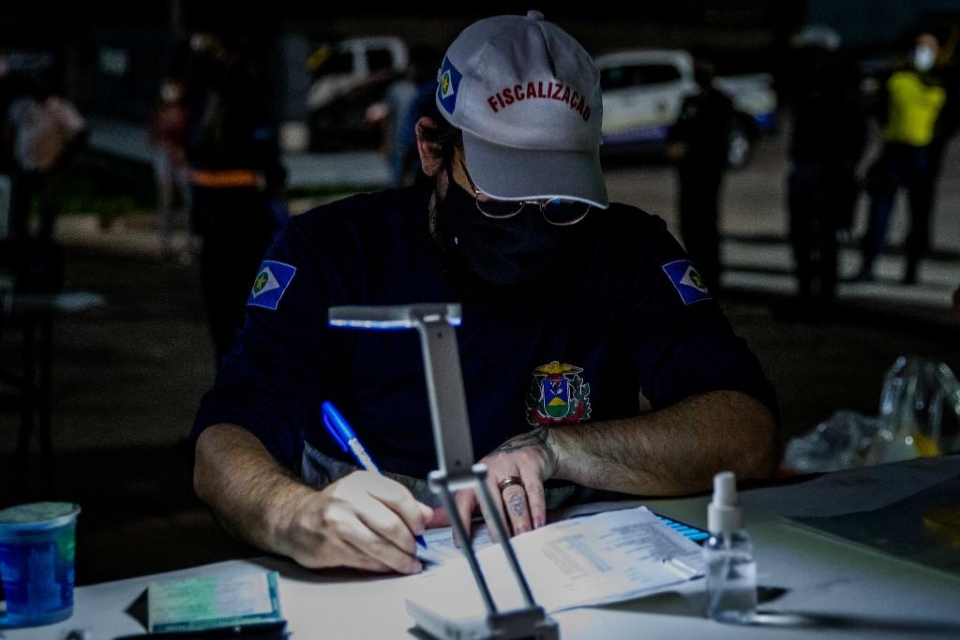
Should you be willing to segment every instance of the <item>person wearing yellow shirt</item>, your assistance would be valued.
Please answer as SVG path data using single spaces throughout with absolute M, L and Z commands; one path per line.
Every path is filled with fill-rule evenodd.
M 908 67 L 893 73 L 885 84 L 886 99 L 883 127 L 883 146 L 880 156 L 867 173 L 867 191 L 871 197 L 867 230 L 861 241 L 862 264 L 854 281 L 867 282 L 875 280 L 874 268 L 876 259 L 886 245 L 887 234 L 897 193 L 901 187 L 906 190 L 909 204 L 910 225 L 903 249 L 907 260 L 902 282 L 915 284 L 920 260 L 929 251 L 930 219 L 933 206 L 932 190 L 925 188 L 929 172 L 933 170 L 931 147 L 947 95 L 941 81 L 932 71 L 940 49 L 939 41 L 932 33 L 924 32 L 917 36 Z

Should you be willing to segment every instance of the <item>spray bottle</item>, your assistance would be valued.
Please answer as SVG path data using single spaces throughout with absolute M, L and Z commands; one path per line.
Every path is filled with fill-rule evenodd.
M 708 508 L 708 529 L 711 535 L 703 546 L 706 566 L 707 617 L 720 622 L 748 624 L 754 617 L 757 605 L 756 570 L 752 541 L 742 525 L 742 510 L 738 502 L 735 474 L 727 471 L 714 475 L 714 492 Z

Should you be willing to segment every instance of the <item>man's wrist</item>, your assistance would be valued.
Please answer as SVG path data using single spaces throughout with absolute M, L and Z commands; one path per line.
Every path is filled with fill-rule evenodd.
M 544 454 L 544 465 L 546 472 L 545 479 L 560 478 L 561 465 L 560 448 L 558 441 L 557 434 L 558 429 L 551 428 L 543 426 L 538 426 L 534 431 L 541 443 Z
M 263 510 L 265 531 L 269 547 L 281 553 L 292 557 L 296 543 L 305 527 L 304 518 L 315 517 L 308 505 L 312 495 L 317 491 L 290 475 L 284 474 L 283 477 L 276 478 L 270 491 L 265 495 L 261 506 Z

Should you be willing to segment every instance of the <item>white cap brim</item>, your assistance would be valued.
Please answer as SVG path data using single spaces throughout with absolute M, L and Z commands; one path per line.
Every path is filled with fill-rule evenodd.
M 463 130 L 462 134 L 467 167 L 471 177 L 478 188 L 490 197 L 506 200 L 561 198 L 585 202 L 604 210 L 610 205 L 599 156 L 599 146 L 589 151 L 525 149 L 494 144 Z

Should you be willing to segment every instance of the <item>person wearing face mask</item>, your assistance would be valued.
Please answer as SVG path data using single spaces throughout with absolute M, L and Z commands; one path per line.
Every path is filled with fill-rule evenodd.
M 545 525 L 550 508 L 602 496 L 687 494 L 707 490 L 716 471 L 731 468 L 742 479 L 769 477 L 779 463 L 778 410 L 774 391 L 755 355 L 735 332 L 664 220 L 632 206 L 609 202 L 599 157 L 602 108 L 598 70 L 589 54 L 563 29 L 534 12 L 481 19 L 465 28 L 449 47 L 441 64 L 433 112 L 416 122 L 417 145 L 425 178 L 410 186 L 351 196 L 293 217 L 269 252 L 249 297 L 245 324 L 198 409 L 191 433 L 195 446 L 194 488 L 229 533 L 252 545 L 313 568 L 344 566 L 379 572 L 418 573 L 415 535 L 450 521 L 425 480 L 437 465 L 419 336 L 413 331 L 348 331 L 327 326 L 331 306 L 460 303 L 463 312 L 457 338 L 473 447 L 487 468 L 486 483 L 503 507 L 512 536 Z M 384 474 L 361 471 L 325 429 L 319 406 L 327 399 L 339 408 Z M 479 510 L 472 489 L 455 494 L 456 510 L 467 523 Z
M 883 126 L 883 146 L 880 155 L 867 172 L 866 189 L 871 198 L 867 229 L 861 240 L 862 262 L 854 281 L 869 282 L 875 280 L 875 261 L 886 245 L 889 225 L 898 190 L 903 187 L 908 195 L 910 219 L 909 230 L 903 246 L 906 263 L 901 280 L 906 284 L 916 284 L 920 260 L 930 249 L 930 219 L 933 207 L 933 191 L 929 181 L 936 168 L 931 146 L 937 135 L 939 118 L 946 101 L 946 92 L 940 79 L 933 71 L 939 51 L 939 41 L 933 33 L 923 32 L 916 37 L 907 68 L 894 72 L 885 83 L 880 116 Z

